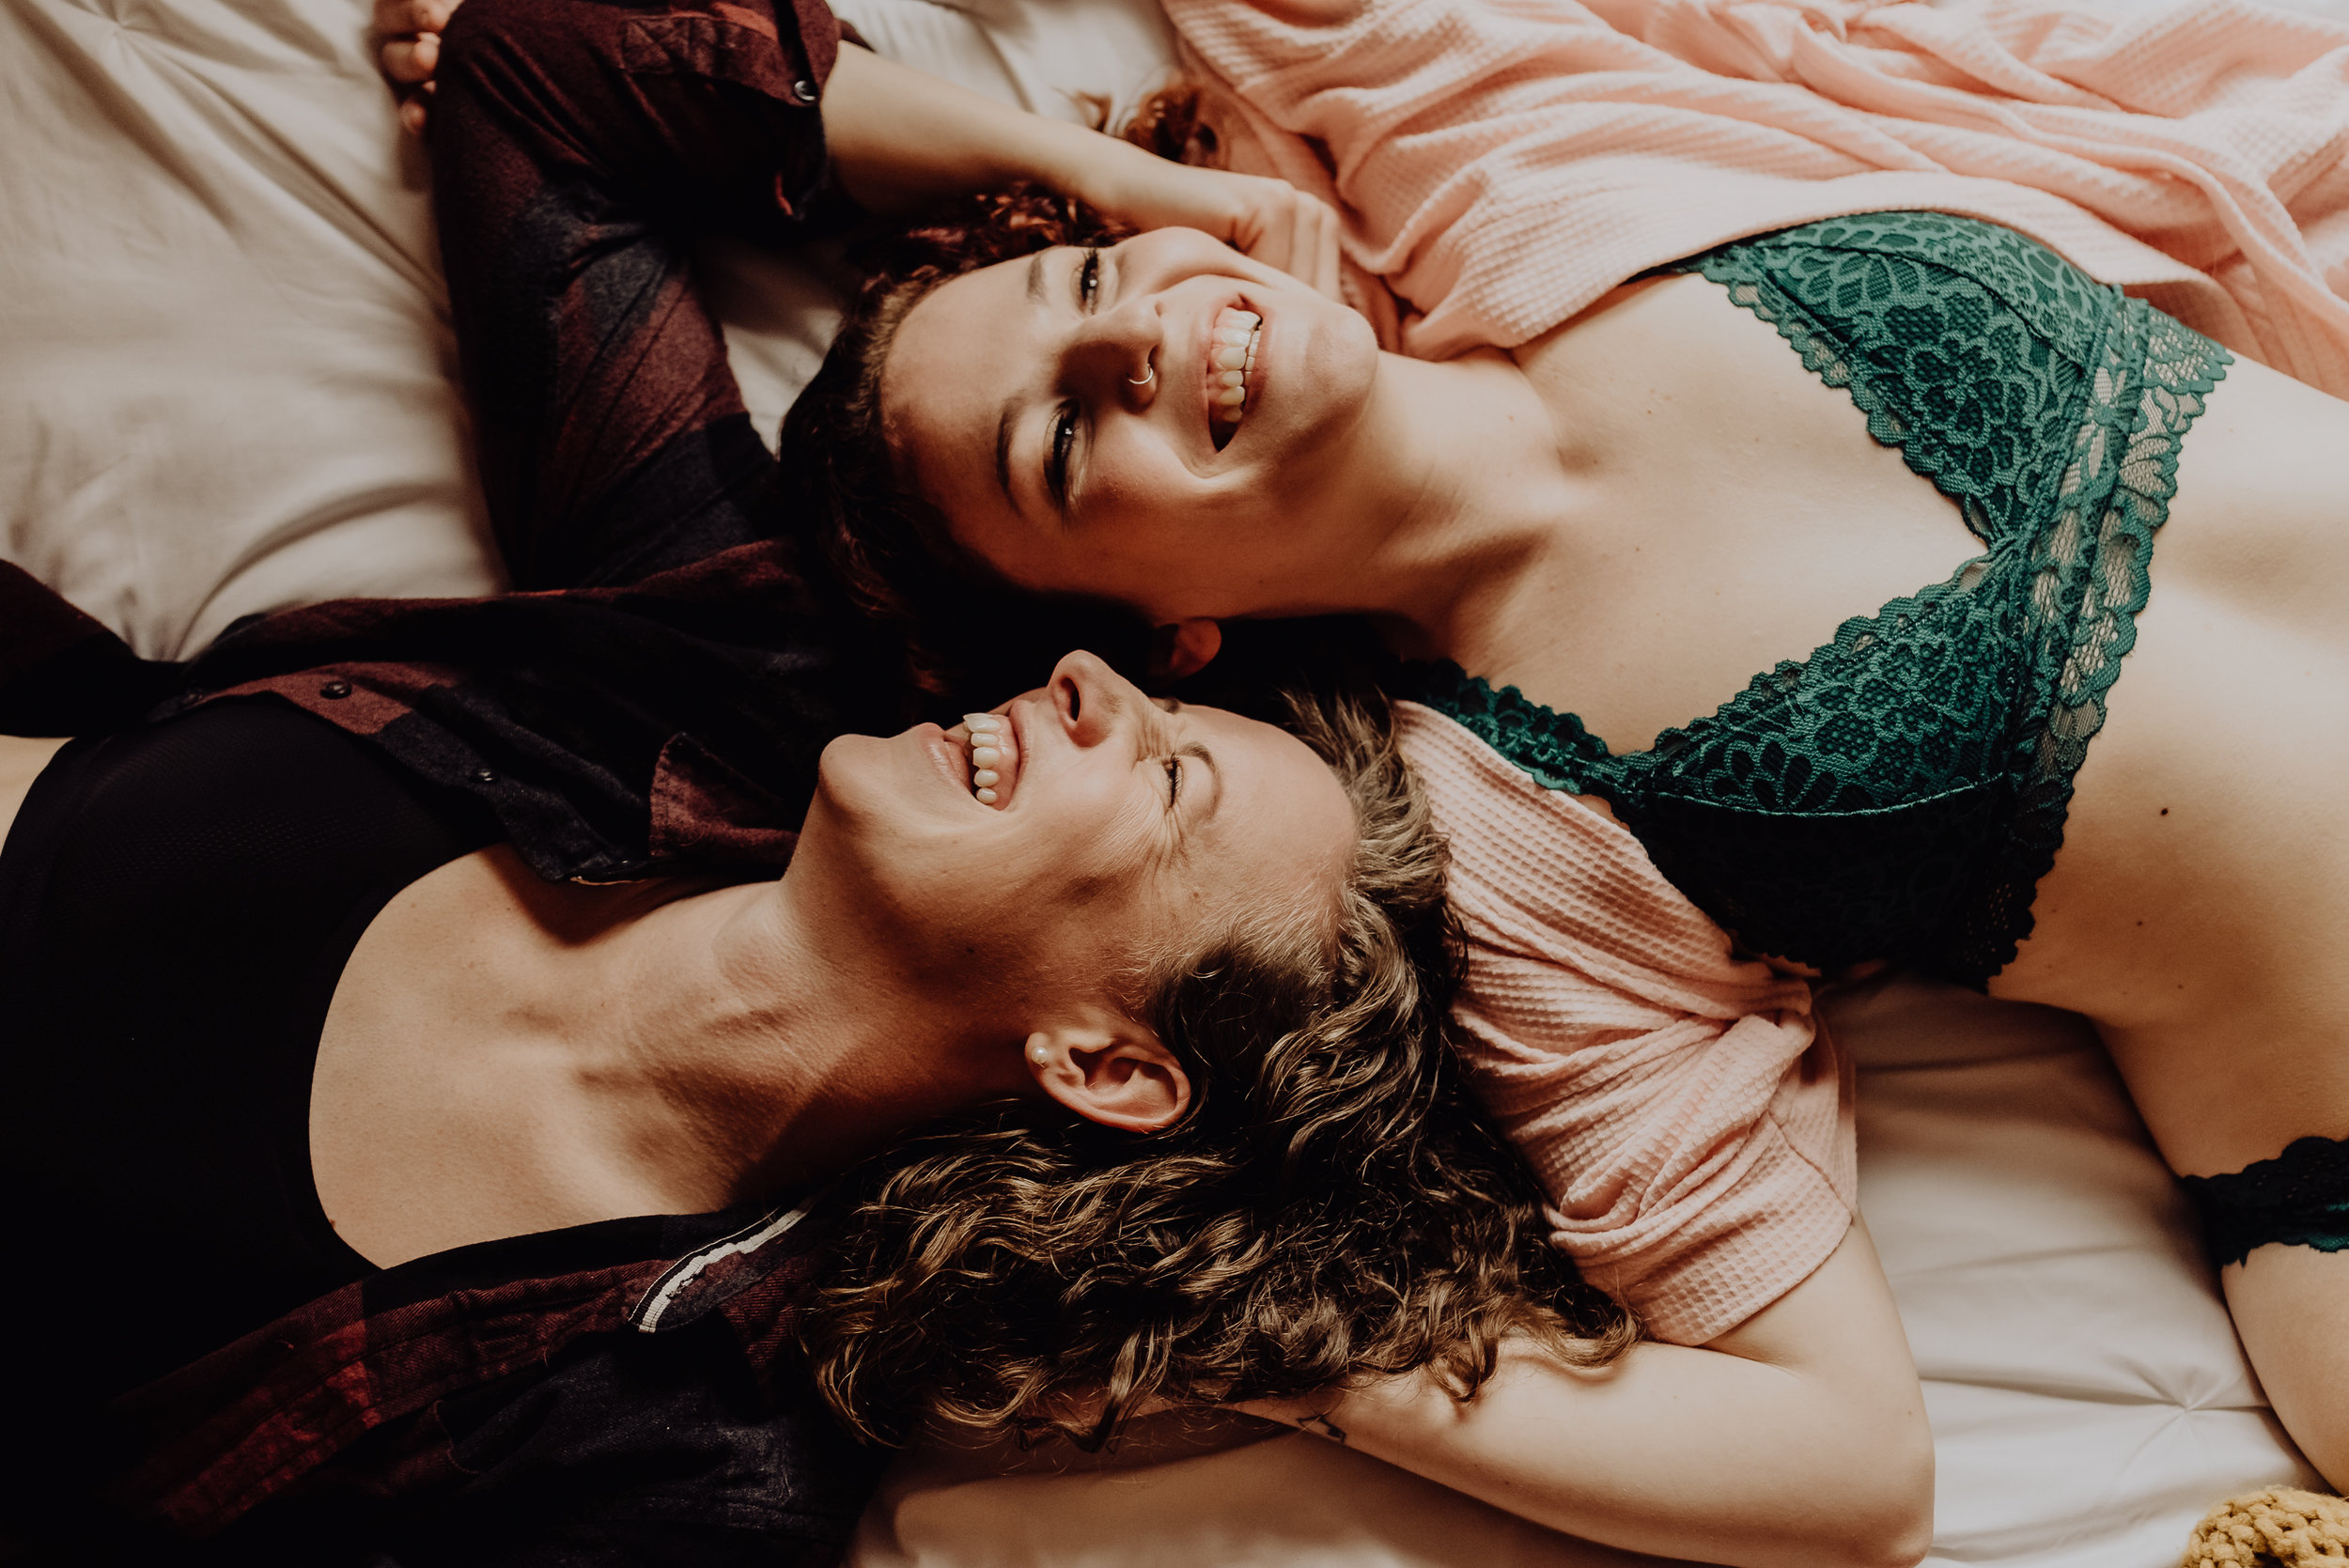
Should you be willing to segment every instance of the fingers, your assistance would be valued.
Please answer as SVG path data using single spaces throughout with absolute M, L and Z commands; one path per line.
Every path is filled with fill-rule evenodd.
M 398 121 L 404 132 L 420 138 L 424 133 L 428 116 L 428 106 L 432 85 L 427 82 L 422 87 L 400 102 L 398 106 Z
M 1233 242 L 1247 255 L 1287 272 L 1332 299 L 1342 299 L 1342 221 L 1334 209 L 1314 196 L 1276 181 L 1266 180 L 1267 198 L 1237 225 Z
M 379 68 L 398 99 L 398 121 L 407 134 L 422 136 L 428 120 L 441 47 L 440 35 L 463 0 L 374 0 L 374 27 L 380 41 Z
M 396 87 L 428 83 L 437 70 L 440 42 L 438 34 L 428 33 L 419 36 L 385 41 L 380 52 L 381 70 Z
M 374 31 L 381 37 L 387 39 L 443 31 L 462 0 L 377 0 L 374 8 Z
M 1299 202 L 1311 210 L 1300 227 L 1306 234 L 1305 256 L 1299 258 L 1307 264 L 1298 273 L 1317 291 L 1332 299 L 1343 299 L 1341 224 L 1337 211 L 1316 198 L 1300 194 Z

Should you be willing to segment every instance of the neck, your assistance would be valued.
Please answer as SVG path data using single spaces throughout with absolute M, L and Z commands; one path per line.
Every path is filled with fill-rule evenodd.
M 586 1027 L 571 1032 L 612 1152 L 683 1213 L 786 1191 L 842 1170 L 909 1128 L 953 1110 L 1031 1088 L 1015 1041 L 979 1040 L 969 1032 L 980 1008 L 910 982 L 884 943 L 858 941 L 854 912 L 809 908 L 813 900 L 788 877 L 675 898 L 615 922 L 602 939 L 568 947 L 555 981 L 570 999 L 564 1009 Z
M 1369 460 L 1351 463 L 1327 516 L 1361 520 L 1343 540 L 1334 568 L 1297 574 L 1315 584 L 1312 604 L 1282 609 L 1283 613 L 1364 613 L 1377 619 L 1397 650 L 1412 658 L 1444 654 L 1457 646 L 1456 628 L 1477 625 L 1532 558 L 1573 535 L 1571 517 L 1585 502 L 1554 421 L 1530 380 L 1504 354 L 1485 352 L 1436 364 L 1386 353 L 1353 455 L 1369 454 Z

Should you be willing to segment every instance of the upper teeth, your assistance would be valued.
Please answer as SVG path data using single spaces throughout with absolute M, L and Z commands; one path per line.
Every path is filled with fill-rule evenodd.
M 1247 374 L 1252 370 L 1262 321 L 1258 314 L 1236 307 L 1225 307 L 1215 320 L 1211 349 L 1211 383 L 1216 389 L 1213 399 L 1217 418 L 1237 425 L 1243 417 L 1248 394 Z
M 1001 776 L 995 767 L 1002 759 L 1003 734 L 1001 721 L 995 715 L 980 713 L 965 715 L 965 723 L 970 732 L 973 794 L 981 803 L 992 805 L 999 800 L 999 794 L 992 786 L 999 783 Z

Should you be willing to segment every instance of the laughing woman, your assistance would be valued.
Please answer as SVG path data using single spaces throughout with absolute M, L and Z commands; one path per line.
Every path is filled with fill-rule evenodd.
M 543 563 L 558 582 L 574 534 L 529 523 L 534 505 L 628 470 L 631 494 L 666 492 L 661 516 L 725 516 L 730 477 L 771 472 L 722 371 L 723 344 L 692 294 L 682 245 L 652 254 L 605 206 L 615 192 L 661 211 L 683 192 L 706 217 L 784 237 L 822 213 L 828 189 L 882 209 L 1015 179 L 1057 183 L 1135 226 L 1161 225 L 1130 246 L 1094 255 L 1051 244 L 1068 211 L 1054 199 L 1017 196 L 990 204 L 992 222 L 916 241 L 934 254 L 904 297 L 897 353 L 836 352 L 824 387 L 795 414 L 786 451 L 795 496 L 804 480 L 811 540 L 835 546 L 846 597 L 879 610 L 907 608 L 889 539 L 866 533 L 822 538 L 828 499 L 848 464 L 889 462 L 891 427 L 942 454 L 971 454 L 967 474 L 1034 526 L 1044 549 L 1063 496 L 1140 524 L 1135 549 L 1164 550 L 1173 582 L 1189 584 L 1201 563 L 1149 525 L 1151 493 L 1188 498 L 1193 416 L 1207 413 L 1206 338 L 1224 305 L 1253 302 L 1268 324 L 1283 275 L 1228 248 L 1234 239 L 1329 287 L 1338 285 L 1326 215 L 1284 184 L 1187 168 L 960 95 L 844 46 L 828 78 L 744 18 L 744 8 L 470 0 L 429 50 L 436 86 L 429 117 L 456 312 L 486 441 L 484 464 L 510 558 Z M 1312 1391 L 1220 1395 L 1291 1419 L 1502 1506 L 1603 1543 L 1724 1563 L 1856 1566 L 1914 1561 L 1930 1521 L 1930 1436 L 1890 1295 L 1839 1201 L 1827 1250 L 1836 1255 L 1786 1298 L 1725 1324 L 1705 1343 L 1639 1343 L 1601 1374 L 1533 1333 L 1480 1340 L 1498 1374 L 1461 1405 L 1439 1378 L 1370 1377 L 1377 1357 Z M 1337 460 L 1305 444 L 1257 445 L 1252 424 L 1230 444 L 1253 495 L 1222 493 L 1261 520 L 1287 507 L 1317 528 L 1326 517 L 1314 494 Z M 1065 382 L 1125 400 L 1102 405 L 1104 440 L 1147 458 L 1131 469 L 1079 456 L 1038 399 Z M 1695 1290 L 1718 1275 L 1735 1301 L 1750 1301 L 1737 1245 L 1675 1250 Z M 1743 1196 L 1812 1204 L 1801 1149 L 1748 1183 Z M 1794 1109 L 1817 1159 L 1835 1165 L 1833 1072 L 1827 1074 L 1824 1141 L 1815 1092 Z M 506 368 L 554 365 L 576 392 L 550 416 L 534 382 L 504 386 Z M 744 574 L 693 589 L 698 603 L 723 596 L 738 634 L 754 634 Z M 1099 331 L 1102 324 L 1187 323 L 1158 353 Z M 1200 550 L 1231 548 L 1234 571 L 1257 572 L 1254 529 L 1194 541 Z M 898 380 L 928 311 L 949 353 Z M 901 1332 L 918 1319 L 910 1303 L 881 1296 L 859 1322 Z M 660 803 L 739 799 L 705 782 L 656 787 Z M 1070 531 L 1072 567 L 1113 558 L 1090 528 Z M 1363 367 L 1330 362 L 1331 403 L 1366 389 Z M 957 615 L 956 592 L 924 608 L 925 632 L 940 632 Z M 1300 1180 L 1335 1200 L 1352 1183 L 1334 1164 Z M 1299 1331 L 1297 1344 L 1345 1346 L 1343 1320 Z M 1336 305 L 1312 318 L 1341 351 L 1352 346 Z M 502 282 L 499 272 L 573 250 L 576 261 Z M 347 710 L 282 681 L 274 690 L 330 717 Z M 867 418 L 863 442 L 819 421 L 842 411 Z M 970 425 L 923 427 L 933 396 Z M 1017 617 L 975 629 L 990 645 L 1017 632 Z M 1192 455 L 1204 466 L 1217 447 L 1203 416 Z M 611 441 L 614 427 L 661 435 L 653 444 Z M 1183 800 L 1204 804 L 1201 775 L 1186 768 Z M 662 749 L 661 766 L 695 760 L 685 747 Z M 386 698 L 446 707 L 437 691 Z M 1124 288 L 1126 316 L 1096 309 Z M 820 126 L 828 166 L 804 139 Z M 651 414 L 614 417 L 606 398 Z
M 832 1425 L 815 1390 L 863 1433 L 895 1441 L 928 1420 L 984 1435 L 1057 1431 L 1097 1442 L 1143 1404 L 1299 1394 L 1354 1374 L 1430 1366 L 1466 1393 L 1484 1377 L 1480 1344 L 1514 1328 L 1595 1363 L 1622 1343 L 1568 1340 L 1531 1194 L 1467 1112 L 1440 1043 L 1447 942 L 1440 853 L 1375 708 L 1302 706 L 1291 732 L 1213 709 L 1159 707 L 1087 656 L 1070 655 L 1048 686 L 955 726 L 835 741 L 782 879 L 546 883 L 477 801 L 421 785 L 335 728 L 264 698 L 59 746 L 0 740 L 12 768 L 52 754 L 0 828 L 0 997 L 6 1004 L 5 1168 L 17 1204 L 6 1331 L 21 1346 L 9 1409 L 45 1442 L 10 1469 L 9 1532 L 64 1561 L 269 1560 L 733 1562 L 838 1549 L 871 1483 L 874 1463 Z
M 828 472 L 845 550 L 917 624 L 939 627 L 981 586 L 1120 605 L 1162 631 L 1177 674 L 1212 659 L 1225 620 L 1364 614 L 1406 663 L 1407 746 L 1455 847 L 1454 894 L 1472 935 L 1465 1020 L 1487 1098 L 1548 1177 L 1558 1239 L 1658 1336 L 1605 1386 L 1513 1384 L 1438 1421 L 1375 1386 L 1310 1409 L 1370 1449 L 1561 1526 L 1624 1545 L 1728 1561 L 1825 1560 L 1796 1521 L 1884 1478 L 1897 1443 L 1855 1456 L 1826 1412 L 1890 1433 L 1916 1387 L 1852 1201 L 1849 1129 L 1805 980 L 1886 960 L 2090 1017 L 2100 1030 L 2164 1154 L 2201 1204 L 2236 1325 L 2279 1415 L 2320 1470 L 2349 1483 L 2349 1075 L 2331 1023 L 2349 1003 L 2349 838 L 2333 798 L 2349 749 L 2349 550 L 2332 455 L 2349 449 L 2349 405 L 2227 349 L 2012 227 L 1877 202 L 2039 215 L 2108 256 L 2135 243 L 2054 196 L 1990 180 L 1857 179 L 1781 202 L 1822 222 L 1750 223 L 1582 303 L 1561 298 L 1583 218 L 1638 206 L 1552 207 L 1528 183 L 1612 78 L 1580 77 L 1496 36 L 1589 24 L 1579 8 L 1199 5 L 1181 8 L 1203 49 L 1265 37 L 1247 108 L 1310 134 L 1392 283 L 1435 323 L 1449 280 L 1478 279 L 1551 324 L 1503 350 L 1455 343 L 1439 364 L 1384 350 L 1363 314 L 1200 234 L 1062 228 L 1036 254 L 1001 260 L 972 231 L 933 233 L 928 256 L 873 285 L 788 431 Z M 1521 1439 L 1481 1467 L 1429 1461 L 1433 1442 L 1482 1425 Z M 1829 101 L 1774 77 L 1755 115 L 1826 121 Z M 2069 104 L 2079 136 L 2097 114 L 2174 151 L 2196 132 Z M 1732 101 L 1732 83 L 1690 69 L 1676 103 Z M 1699 1478 L 1707 1518 L 1673 1520 L 1664 1499 Z M 1667 1412 L 1703 1410 L 1703 1442 Z
M 314 606 L 244 628 L 188 671 L 147 667 L 7 567 L 0 712 L 35 736 L 112 710 L 71 741 L 0 739 L 0 1160 L 11 1197 L 7 1406 L 25 1442 L 0 1481 L 0 1557 L 54 1562 L 716 1563 L 828 1560 L 844 1546 L 875 1469 L 833 1418 L 887 1439 L 926 1423 L 1098 1441 L 1142 1406 L 1302 1395 L 1359 1375 L 1428 1368 L 1467 1395 L 1505 1336 L 1596 1366 L 1630 1337 L 1603 1303 L 1575 1338 L 1531 1184 L 1470 1114 L 1440 1039 L 1455 941 L 1441 898 L 1443 858 L 1378 702 L 1305 701 L 1276 723 L 1150 701 L 1093 658 L 1069 654 L 1040 688 L 952 724 L 898 726 L 907 693 L 837 609 L 746 416 L 683 258 L 696 227 L 731 219 L 785 237 L 819 223 L 831 164 L 815 108 L 837 43 L 819 7 L 770 16 L 514 4 L 440 92 L 443 232 L 496 526 L 521 595 L 475 604 Z M 841 176 L 885 185 L 893 155 L 848 140 Z M 1173 170 L 1184 199 L 1259 187 Z
M 696 227 L 736 217 L 787 237 L 832 177 L 813 103 L 836 43 L 818 7 L 754 29 L 740 16 L 513 4 L 439 94 L 442 224 L 496 524 L 522 595 L 474 604 L 327 604 L 246 627 L 186 671 L 138 666 L 53 598 L 0 624 L 0 656 L 58 651 L 0 693 L 0 709 L 38 735 L 67 712 L 151 706 L 66 741 L 0 738 L 0 1160 L 14 1204 L 0 1336 L 14 1345 L 7 1408 L 36 1440 L 0 1480 L 0 1557 L 58 1562 L 727 1563 L 832 1560 L 845 1545 L 877 1467 L 846 1429 L 894 1441 L 925 1425 L 1099 1442 L 1142 1407 L 1302 1395 L 1359 1375 L 1433 1369 L 1439 1388 L 1472 1393 L 1503 1337 L 1596 1367 L 1631 1337 L 1620 1312 L 1582 1301 L 1540 1240 L 1537 1193 L 1469 1108 L 1441 1039 L 1457 939 L 1441 898 L 1444 858 L 1377 700 L 1304 699 L 1265 721 L 1154 701 L 1081 652 L 1008 703 L 880 738 L 907 694 L 836 609 L 747 418 L 683 259 Z M 847 179 L 887 182 L 888 147 L 838 157 Z M 1180 194 L 1255 189 L 1175 170 Z

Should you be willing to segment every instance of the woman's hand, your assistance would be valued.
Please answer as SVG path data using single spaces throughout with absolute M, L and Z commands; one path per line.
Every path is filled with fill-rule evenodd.
M 462 0 L 375 0 L 373 31 L 378 40 L 378 66 L 399 103 L 399 121 L 408 133 L 420 135 L 426 124 L 440 45 L 440 36 Z
M 1280 179 L 1174 163 L 1135 147 L 1136 159 L 1123 156 L 1127 144 L 1112 143 L 1118 153 L 1101 147 L 1086 171 L 1072 181 L 1076 194 L 1106 216 L 1140 229 L 1181 225 L 1203 230 L 1257 260 L 1295 276 L 1330 298 L 1341 298 L 1341 217 L 1328 203 Z
M 872 211 L 911 213 L 939 199 L 1033 180 L 1077 198 L 1110 218 L 1143 229 L 1179 225 L 1198 228 L 1340 299 L 1339 217 L 1329 206 L 1278 179 L 1183 165 L 1085 127 L 1035 116 L 853 46 L 844 46 L 823 96 L 824 127 L 836 169 L 848 194 Z

